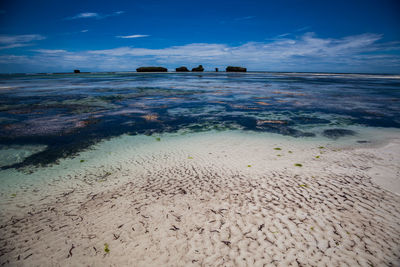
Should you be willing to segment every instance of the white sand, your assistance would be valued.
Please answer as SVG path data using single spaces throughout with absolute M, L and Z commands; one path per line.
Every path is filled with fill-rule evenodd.
M 304 265 L 309 266 L 367 266 L 398 265 L 400 261 L 400 195 L 385 189 L 399 193 L 399 157 L 400 141 L 392 136 L 389 143 L 375 143 L 356 147 L 325 141 L 308 141 L 271 135 L 248 133 L 226 133 L 202 134 L 163 138 L 158 142 L 152 137 L 122 137 L 98 145 L 96 150 L 82 153 L 80 157 L 61 161 L 60 165 L 43 169 L 29 176 L 9 171 L 3 173 L 0 196 L 1 219 L 0 224 L 0 264 L 30 266 L 218 266 Z M 105 243 L 110 251 L 105 253 Z M 11 177 L 17 181 L 7 182 Z

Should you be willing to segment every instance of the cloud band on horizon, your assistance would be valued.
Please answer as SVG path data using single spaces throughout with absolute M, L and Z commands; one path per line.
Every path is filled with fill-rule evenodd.
M 157 49 L 124 47 L 101 50 L 88 50 L 77 52 L 71 52 L 60 49 L 50 50 L 38 49 L 33 56 L 22 56 L 6 55 L 0 56 L 0 71 L 4 71 L 6 64 L 13 64 L 29 66 L 36 71 L 55 66 L 61 70 L 69 70 L 78 66 L 93 71 L 122 70 L 131 70 L 142 65 L 166 65 L 170 68 L 180 65 L 191 65 L 202 64 L 209 67 L 229 65 L 233 64 L 246 66 L 250 70 L 264 70 L 291 71 L 301 66 L 304 71 L 333 71 L 366 72 L 379 68 L 384 72 L 396 70 L 400 72 L 400 57 L 389 52 L 400 50 L 399 42 L 381 43 L 382 35 L 369 33 L 338 38 L 319 38 L 313 33 L 307 33 L 301 36 L 293 38 L 282 38 L 273 40 L 269 42 L 250 42 L 237 46 L 230 46 L 226 44 L 200 43 L 194 43 Z

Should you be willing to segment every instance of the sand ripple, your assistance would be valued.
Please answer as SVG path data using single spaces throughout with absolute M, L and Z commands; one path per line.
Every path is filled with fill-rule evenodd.
M 367 171 L 375 163 L 382 160 L 370 151 L 355 150 L 341 151 L 326 148 L 321 158 L 312 160 L 306 156 L 320 150 L 315 148 L 302 151 L 292 147 L 294 156 L 278 163 L 272 143 L 265 147 L 238 144 L 229 151 L 208 147 L 201 150 L 187 150 L 177 149 L 131 159 L 117 168 L 106 174 L 93 173 L 98 179 L 56 195 L 46 203 L 35 206 L 22 215 L 2 219 L 0 230 L 0 264 L 39 266 L 77 266 L 82 265 L 101 266 L 105 265 L 120 266 L 392 266 L 400 264 L 400 196 L 385 190 L 373 183 Z M 302 168 L 292 165 L 300 158 L 304 159 Z M 125 182 L 117 183 L 112 181 L 125 176 Z M 101 189 L 94 189 L 95 184 L 102 184 Z M 289 149 L 282 145 L 282 154 Z

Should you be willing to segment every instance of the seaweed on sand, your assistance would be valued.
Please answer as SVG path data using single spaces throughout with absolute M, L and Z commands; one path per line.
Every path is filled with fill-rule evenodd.
M 104 246 L 104 251 L 107 253 L 111 252 L 110 251 L 108 243 L 105 243 Z

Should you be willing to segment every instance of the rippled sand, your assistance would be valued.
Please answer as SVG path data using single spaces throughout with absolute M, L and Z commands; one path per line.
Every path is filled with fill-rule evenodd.
M 301 141 L 291 138 L 260 134 L 221 133 L 194 135 L 156 139 L 152 137 L 123 137 L 99 144 L 95 150 L 82 153 L 80 157 L 63 161 L 59 165 L 36 171 L 30 183 L 21 173 L 16 187 L 1 185 L 0 264 L 31 266 L 201 266 L 264 266 L 347 266 L 372 266 L 396 265 L 400 264 L 400 212 L 399 169 L 400 140 L 391 138 L 390 143 L 376 143 L 350 146 L 326 141 Z M 373 182 L 397 192 L 390 192 Z

